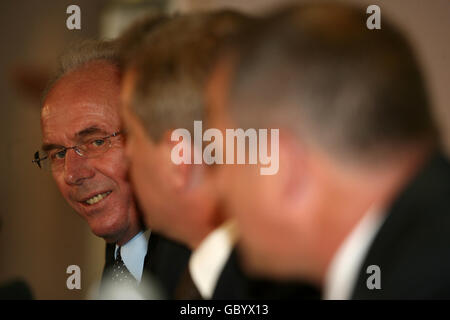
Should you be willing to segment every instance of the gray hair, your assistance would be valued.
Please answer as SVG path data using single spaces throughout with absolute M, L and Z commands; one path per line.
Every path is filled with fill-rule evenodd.
M 173 17 L 142 40 L 142 46 L 136 51 L 136 55 L 129 60 L 128 69 L 135 72 L 135 84 L 132 105 L 133 109 L 146 128 L 149 135 L 153 140 L 158 141 L 166 131 L 176 128 L 185 128 L 192 132 L 192 127 L 194 120 L 203 120 L 205 111 L 203 92 L 206 81 L 221 47 L 226 40 L 244 27 L 251 19 L 245 15 L 231 10 L 223 10 L 211 13 L 202 13 Z
M 271 16 L 252 32 L 243 36 L 237 44 L 237 60 L 229 94 L 231 114 L 238 124 L 251 127 L 257 126 L 275 125 L 288 129 L 299 136 L 323 148 L 332 155 L 356 158 L 375 159 L 375 155 L 385 155 L 380 150 L 390 151 L 421 141 L 435 140 L 437 132 L 433 121 L 425 84 L 412 49 L 403 35 L 388 21 L 383 21 L 383 29 L 375 32 L 367 29 L 361 21 L 365 21 L 364 10 L 346 5 L 307 5 L 284 10 Z

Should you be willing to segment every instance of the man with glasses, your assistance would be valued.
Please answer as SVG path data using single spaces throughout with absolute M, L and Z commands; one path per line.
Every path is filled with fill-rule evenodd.
M 135 203 L 127 175 L 127 165 L 124 152 L 119 109 L 120 76 L 116 44 L 112 42 L 87 41 L 79 44 L 62 57 L 59 69 L 44 95 L 41 119 L 43 138 L 42 150 L 36 153 L 33 161 L 41 168 L 48 168 L 64 198 L 79 215 L 86 220 L 94 234 L 105 239 L 107 243 L 105 271 L 103 277 L 103 285 L 108 278 L 111 282 L 137 284 L 141 282 L 144 269 L 152 271 L 164 269 L 176 281 L 176 270 L 155 265 L 154 260 L 158 260 L 157 255 L 165 255 L 163 251 L 168 247 L 177 249 L 182 262 L 187 251 L 175 244 L 160 238 L 155 233 L 149 243 L 150 231 L 144 232 L 138 208 Z M 150 261 L 146 252 L 150 250 L 154 250 Z M 163 284 L 168 292 L 174 284 Z

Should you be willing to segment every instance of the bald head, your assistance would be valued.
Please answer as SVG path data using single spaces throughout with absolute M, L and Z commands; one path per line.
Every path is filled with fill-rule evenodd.
M 86 119 L 82 123 L 89 122 L 89 118 L 90 114 L 100 114 L 118 127 L 120 123 L 118 114 L 119 110 L 119 101 L 120 81 L 118 68 L 114 65 L 104 60 L 96 60 L 88 63 L 77 69 L 70 72 L 57 81 L 49 92 L 43 104 L 41 116 L 41 120 L 45 122 L 49 118 L 60 118 L 54 123 L 70 125 L 67 121 L 74 121 L 73 116 Z M 42 129 L 51 129 L 46 126 Z

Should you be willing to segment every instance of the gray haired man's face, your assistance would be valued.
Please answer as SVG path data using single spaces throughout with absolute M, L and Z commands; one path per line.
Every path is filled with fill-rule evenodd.
M 123 144 L 120 137 L 111 140 L 111 148 L 99 157 L 88 159 L 80 156 L 73 150 L 68 150 L 65 155 L 64 166 L 61 170 L 53 171 L 53 176 L 59 189 L 66 200 L 88 223 L 94 234 L 112 242 L 121 241 L 126 241 L 139 230 L 139 225 L 131 190 L 127 177 L 127 165 L 125 160 Z M 107 136 L 120 130 L 121 124 L 119 113 L 119 100 L 120 85 L 117 69 L 112 65 L 106 62 L 93 62 L 67 74 L 57 82 L 48 95 L 43 108 L 41 118 L 44 145 L 51 146 L 72 146 L 86 140 L 88 136 Z

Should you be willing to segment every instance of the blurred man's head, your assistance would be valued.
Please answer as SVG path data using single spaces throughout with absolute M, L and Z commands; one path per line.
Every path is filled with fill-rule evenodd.
M 219 61 L 209 84 L 209 103 L 216 114 L 211 125 L 229 128 L 280 128 L 279 172 L 271 176 L 260 175 L 259 166 L 222 166 L 227 204 L 230 214 L 237 218 L 242 236 L 242 246 L 247 266 L 254 271 L 285 277 L 305 277 L 320 283 L 332 256 L 353 227 L 372 206 L 386 207 L 396 192 L 417 167 L 428 147 L 434 140 L 435 132 L 421 75 L 411 50 L 404 38 L 385 19 L 381 30 L 370 31 L 365 27 L 366 11 L 337 5 L 309 5 L 276 13 L 246 35 Z
M 202 165 L 174 164 L 171 160 L 171 150 L 177 142 L 170 141 L 172 132 L 179 128 L 185 128 L 193 135 L 193 125 L 195 120 L 204 120 L 204 108 L 203 93 L 205 82 L 223 40 L 242 26 L 248 19 L 234 12 L 225 11 L 211 14 L 200 14 L 175 17 L 147 37 L 135 55 L 130 57 L 127 64 L 122 95 L 124 108 L 123 116 L 127 129 L 127 154 L 130 159 L 131 167 L 130 174 L 140 203 L 145 213 L 145 221 L 151 228 L 194 247 L 222 221 L 216 213 L 217 202 L 214 184 L 210 172 Z
M 120 94 L 120 75 L 118 67 L 117 51 L 114 43 L 89 41 L 81 43 L 62 56 L 59 70 L 44 97 L 41 119 L 43 138 L 43 149 L 48 154 L 53 177 L 59 189 L 66 200 L 77 213 L 87 221 L 93 233 L 109 242 L 125 243 L 137 233 L 141 227 L 127 175 L 127 165 L 123 143 L 121 120 L 119 114 Z M 73 145 L 79 147 L 70 149 Z

